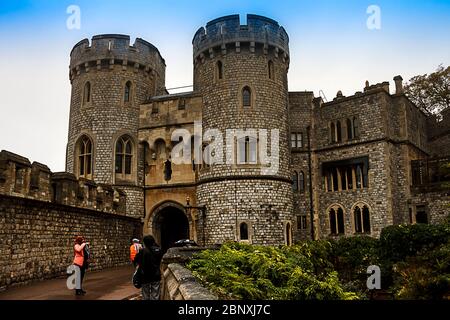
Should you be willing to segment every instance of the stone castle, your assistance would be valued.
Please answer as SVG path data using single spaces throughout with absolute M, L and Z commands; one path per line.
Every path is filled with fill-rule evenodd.
M 385 226 L 402 223 L 438 223 L 450 213 L 450 190 L 443 187 L 442 164 L 450 162 L 450 110 L 444 110 L 441 120 L 420 110 L 404 95 L 401 75 L 394 77 L 395 88 L 390 88 L 389 82 L 370 85 L 367 81 L 362 91 L 346 98 L 340 91 L 332 101 L 326 101 L 310 92 L 289 92 L 287 77 L 290 60 L 288 33 L 276 21 L 258 15 L 247 15 L 247 25 L 242 25 L 238 14 L 214 19 L 196 32 L 193 39 L 193 92 L 169 94 L 165 86 L 165 61 L 156 47 L 138 37 L 132 46 L 129 37 L 122 35 L 99 35 L 76 44 L 70 55 L 70 79 L 72 86 L 66 168 L 67 173 L 51 173 L 46 167 L 5 151 L 0 156 L 0 193 L 31 198 L 128 217 L 133 225 L 139 220 L 143 225 L 142 233 L 151 235 L 166 249 L 179 239 L 191 239 L 204 246 L 231 240 L 267 245 L 290 244 L 298 240 L 366 234 L 377 237 Z M 194 134 L 196 121 L 201 123 L 203 133 L 214 128 L 224 133 L 228 129 L 279 131 L 278 151 L 280 160 L 275 174 L 261 174 L 263 166 L 258 152 L 267 142 L 260 136 L 233 136 L 233 164 L 206 163 L 198 150 L 192 150 L 192 163 L 172 164 L 171 153 L 177 142 L 171 141 L 174 130 L 185 129 L 192 133 L 194 143 L 200 137 Z M 200 152 L 208 148 L 208 141 L 204 136 Z

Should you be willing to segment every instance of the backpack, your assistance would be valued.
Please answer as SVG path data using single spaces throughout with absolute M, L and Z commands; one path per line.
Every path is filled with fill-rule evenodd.
M 88 245 L 86 244 L 83 250 L 83 267 L 88 268 L 90 263 L 90 249 Z

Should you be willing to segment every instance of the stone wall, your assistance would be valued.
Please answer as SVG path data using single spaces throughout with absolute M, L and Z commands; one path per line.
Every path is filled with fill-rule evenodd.
M 314 95 L 312 92 L 289 92 L 289 124 L 291 133 L 302 134 L 303 140 L 303 147 L 301 148 L 290 146 L 291 152 L 291 175 L 304 173 L 304 191 L 299 186 L 297 191 L 293 193 L 294 200 L 293 207 L 295 217 L 293 234 L 295 240 L 302 240 L 311 238 L 311 194 L 310 190 L 311 184 L 310 180 L 311 176 L 309 165 L 310 165 L 310 144 L 308 140 L 309 133 L 314 122 L 312 115 Z M 306 219 L 306 225 L 302 225 L 301 219 Z M 298 183 L 300 184 L 300 179 Z
M 142 236 L 142 225 L 140 220 L 119 215 L 82 208 L 78 208 L 66 205 L 6 195 L 0 195 L 0 271 L 0 289 L 37 280 L 48 279 L 65 275 L 67 267 L 72 263 L 74 239 L 76 235 L 83 235 L 91 244 L 92 262 L 91 269 L 95 270 L 129 264 L 129 247 L 131 238 Z
M 428 218 L 428 222 L 434 224 L 442 223 L 446 218 L 450 216 L 450 188 L 440 188 L 441 190 L 428 191 L 426 190 L 418 190 L 414 188 L 411 199 L 409 202 L 409 206 L 413 221 L 416 219 L 414 217 L 417 212 L 418 207 L 424 207 Z
M 192 259 L 193 254 L 197 253 L 206 248 L 194 247 L 192 248 L 171 248 L 163 257 L 161 265 L 162 278 L 161 293 L 160 300 L 215 300 L 219 299 L 216 295 L 211 293 L 208 289 L 204 287 L 196 280 L 191 271 L 184 267 L 187 262 Z

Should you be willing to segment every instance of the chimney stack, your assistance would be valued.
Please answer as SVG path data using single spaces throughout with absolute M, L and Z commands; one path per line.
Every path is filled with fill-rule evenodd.
M 402 84 L 403 78 L 399 75 L 397 76 L 396 76 L 392 79 L 395 81 L 396 93 L 397 94 L 402 94 L 404 93 L 403 86 L 403 82 Z

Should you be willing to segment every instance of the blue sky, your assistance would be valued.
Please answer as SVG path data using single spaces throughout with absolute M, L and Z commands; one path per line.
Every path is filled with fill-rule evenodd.
M 158 47 L 167 64 L 166 83 L 168 88 L 192 84 L 192 38 L 196 30 L 210 20 L 223 15 L 240 14 L 243 24 L 247 13 L 260 14 L 274 19 L 284 26 L 290 36 L 291 64 L 289 72 L 289 86 L 291 91 L 311 90 L 317 95 L 321 89 L 330 101 L 340 89 L 346 96 L 363 89 L 365 79 L 372 83 L 390 81 L 392 90 L 392 78 L 399 73 L 406 80 L 417 74 L 432 72 L 439 64 L 450 65 L 450 0 L 406 1 L 353 0 L 333 1 L 268 1 L 264 0 L 252 1 L 174 1 L 132 1 L 55 1 L 45 0 L 12 1 L 0 0 L 0 93 L 3 98 L 0 104 L 0 148 L 12 151 L 46 164 L 54 171 L 64 170 L 70 97 L 70 83 L 68 77 L 69 53 L 74 44 L 84 38 L 91 38 L 94 34 L 113 33 L 129 34 L 132 38 L 141 37 Z M 68 5 L 78 5 L 81 10 L 81 30 L 68 30 L 65 23 L 69 16 L 66 12 Z M 369 5 L 377 5 L 381 11 L 381 30 L 369 30 L 365 24 L 369 16 L 366 12 Z

